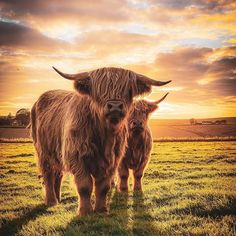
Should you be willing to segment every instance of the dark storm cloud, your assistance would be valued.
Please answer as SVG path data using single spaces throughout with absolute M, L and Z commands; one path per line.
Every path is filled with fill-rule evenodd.
M 230 96 L 235 96 L 236 86 L 236 57 L 224 57 L 223 59 L 217 60 L 212 63 L 211 64 L 207 73 L 206 76 L 214 79 L 207 87 L 208 90 L 214 91 L 218 93 L 219 95 Z
M 232 0 L 220 0 L 222 1 L 216 0 L 191 0 L 193 1 L 185 0 L 174 0 L 176 1 L 170 0 L 160 0 L 162 1 L 156 0 L 149 0 L 149 2 L 155 5 L 159 5 L 165 7 L 177 9 L 181 9 L 191 7 L 196 7 L 203 10 L 216 11 L 216 12 L 219 11 L 227 10 L 230 5 L 236 1 Z
M 160 71 L 164 78 L 167 74 L 169 78 L 172 78 L 176 81 L 178 85 L 183 86 L 196 84 L 199 79 L 208 71 L 209 65 L 206 61 L 206 57 L 211 54 L 213 50 L 209 48 L 181 48 L 169 53 L 163 53 L 159 54 L 155 61 L 156 67 L 160 68 Z
M 230 79 L 221 79 L 213 81 L 213 82 L 206 86 L 206 89 L 210 92 L 215 93 L 222 96 L 235 96 L 236 86 L 236 75 L 234 78 Z
M 20 0 L 22 1 L 14 0 L 1 0 L 0 5 L 2 11 L 5 11 L 12 14 L 12 15 L 18 13 L 24 14 L 31 13 L 35 12 L 40 11 L 41 8 L 45 8 L 46 4 L 46 1 L 38 0 Z
M 60 45 L 61 43 L 62 42 L 57 42 L 43 35 L 39 32 L 36 30 L 18 23 L 2 21 L 0 21 L 0 30 L 1 34 L 0 41 L 0 47 L 5 47 L 3 48 L 10 47 L 20 48 L 22 49 L 33 48 L 41 50 L 44 49 L 50 49 Z
M 27 18 L 33 17 L 34 18 L 41 17 L 45 17 L 51 20 L 56 19 L 63 17 L 66 19 L 72 19 L 84 21 L 85 20 L 93 20 L 104 21 L 102 20 L 118 21 L 130 18 L 129 14 L 127 10 L 128 6 L 126 1 L 122 1 L 114 0 L 108 2 L 104 0 L 98 1 L 89 0 L 85 1 L 81 0 L 72 0 L 68 1 L 64 0 L 62 1 L 52 0 L 48 1 L 44 0 L 23 0 L 19 1 L 15 0 L 4 0 L 0 2 L 0 8 L 3 15 L 7 17 L 18 18 L 25 20 Z
M 214 53 L 218 52 L 229 54 L 235 50 L 235 47 L 229 47 L 227 48 L 218 49 L 202 48 L 186 48 L 178 49 L 172 52 L 168 53 L 163 53 L 158 56 L 155 62 L 155 66 L 160 68 L 160 74 L 164 76 L 168 75 L 168 78 L 171 78 L 174 82 L 176 86 L 181 86 L 186 87 L 187 93 L 191 93 L 191 89 L 198 89 L 202 92 L 203 96 L 207 95 L 214 96 L 231 96 L 235 95 L 236 87 L 236 56 L 224 56 L 224 54 L 220 58 L 213 60 L 208 60 L 212 55 L 214 59 Z M 206 83 L 198 83 L 202 81 Z
M 236 67 L 236 56 L 226 56 L 222 55 L 220 59 L 216 59 L 212 61 L 208 60 L 210 56 L 213 56 L 215 52 L 229 53 L 235 51 L 235 47 L 227 47 L 229 48 L 216 49 L 216 50 L 209 48 L 181 48 L 169 53 L 165 53 L 159 54 L 155 62 L 155 64 L 167 69 L 175 71 L 176 73 L 179 71 L 197 71 L 201 74 L 207 73 L 211 75 L 217 77 L 214 79 L 219 79 L 227 77 L 227 78 L 234 77 L 236 72 L 235 73 Z
M 214 61 L 211 65 L 208 72 L 209 73 L 220 78 L 232 78 L 236 77 L 236 57 L 230 56 L 232 57 L 226 57 L 222 58 L 219 60 Z
M 176 68 L 176 66 L 181 66 L 185 67 L 188 65 L 200 65 L 202 61 L 203 62 L 204 62 L 204 58 L 211 53 L 212 53 L 212 49 L 208 48 L 180 48 L 182 49 L 177 49 L 177 50 L 170 53 L 163 53 L 159 54 L 156 60 L 157 65 L 159 63 L 160 63 L 167 66 L 172 67 L 172 66 Z

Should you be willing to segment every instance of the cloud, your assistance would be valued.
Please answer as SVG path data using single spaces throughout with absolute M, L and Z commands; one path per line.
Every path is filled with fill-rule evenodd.
M 38 0 L 30 1 L 32 0 L 25 0 L 20 2 L 16 0 L 5 0 L 1 1 L 0 6 L 5 17 L 9 17 L 16 18 L 26 21 L 30 21 L 34 20 L 41 22 L 45 21 L 45 19 L 56 20 L 69 21 L 76 20 L 80 23 L 86 24 L 86 20 L 89 24 L 92 22 L 100 22 L 104 21 L 117 22 L 126 20 L 130 19 L 130 15 L 128 11 L 128 5 L 126 1 L 122 1 L 114 0 L 108 2 L 104 0 L 98 1 L 86 0 L 88 1 L 78 0 L 63 1 L 51 0 L 50 2 Z
M 233 0 L 220 0 L 222 1 L 216 0 L 191 0 L 193 1 L 185 0 L 174 0 L 176 1 L 170 0 L 160 0 L 162 1 L 156 0 L 149 0 L 148 2 L 152 4 L 176 9 L 191 8 L 198 8 L 202 10 L 212 11 L 216 12 L 217 11 L 222 11 L 230 9 L 232 9 L 233 6 L 235 6 L 235 1 Z
M 211 54 L 213 50 L 209 48 L 179 48 L 169 53 L 162 53 L 158 55 L 155 61 L 155 65 L 159 68 L 158 71 L 160 74 L 161 78 L 167 76 L 172 79 L 172 78 L 177 80 L 177 82 L 180 86 L 191 85 L 195 84 L 197 80 L 203 76 L 205 72 L 209 69 L 209 65 L 207 62 L 207 57 Z
M 215 78 L 215 80 L 220 79 L 231 79 L 236 78 L 236 57 L 232 57 L 224 57 L 219 60 L 215 61 L 212 63 L 211 63 L 209 68 L 207 72 L 207 76 Z
M 78 36 L 71 42 L 61 41 L 63 40 L 48 37 L 41 33 L 37 30 L 25 25 L 11 21 L 0 21 L 0 30 L 3 36 L 0 39 L 0 53 L 4 56 L 19 56 L 26 57 L 30 56 L 41 57 L 51 57 L 69 59 L 80 59 L 84 58 L 93 60 L 95 57 L 97 62 L 108 64 L 106 65 L 117 63 L 117 57 L 122 58 L 122 62 L 130 62 L 146 60 L 154 56 L 161 43 L 168 38 L 167 36 L 162 34 L 154 35 L 136 33 L 132 33 L 122 30 L 110 30 L 100 29 L 102 30 L 89 31 Z
M 146 35 L 134 33 L 130 33 L 125 31 L 111 30 L 98 30 L 100 31 L 89 32 L 81 36 L 75 43 L 77 46 L 77 50 L 81 52 L 88 52 L 94 57 L 101 60 L 107 64 L 123 64 L 140 61 L 150 60 L 150 57 L 154 57 L 156 51 L 163 41 L 167 39 L 165 35 Z M 117 60 L 118 57 L 122 60 Z
M 209 47 L 209 43 L 214 47 L 218 47 L 223 36 L 225 41 L 235 34 L 235 18 L 236 4 L 232 1 L 201 0 L 187 1 L 183 0 L 173 1 L 156 1 L 152 0 L 143 2 L 142 5 L 139 1 L 129 0 L 122 1 L 114 0 L 108 2 L 104 0 L 100 1 L 94 1 L 90 0 L 86 1 L 79 0 L 63 1 L 59 1 L 53 0 L 49 2 L 37 0 L 33 1 L 28 0 L 20 1 L 13 0 L 9 1 L 5 0 L 0 2 L 1 15 L 9 19 L 17 20 L 45 35 L 50 38 L 63 40 L 71 42 L 76 41 L 76 38 L 86 35 L 90 32 L 106 30 L 107 31 L 127 31 L 131 34 L 134 24 L 141 26 L 139 31 L 148 32 L 154 35 L 160 34 L 166 36 L 166 42 L 161 48 L 167 47 L 170 45 L 175 46 L 185 44 L 190 40 L 191 45 L 198 45 Z M 205 11 L 211 8 L 211 14 Z M 203 27 L 198 26 L 203 25 Z
M 159 54 L 156 59 L 153 65 L 150 65 L 149 69 L 154 71 L 159 80 L 173 79 L 169 89 L 172 95 L 169 100 L 173 102 L 180 102 L 182 103 L 188 101 L 191 103 L 203 104 L 207 103 L 208 104 L 214 103 L 214 99 L 218 99 L 227 96 L 235 96 L 236 86 L 236 56 L 225 56 L 227 55 L 231 55 L 235 48 L 233 47 L 226 47 L 221 49 L 201 48 L 177 48 L 171 52 Z M 154 89 L 155 94 L 161 92 L 162 88 Z M 181 88 L 180 90 L 174 88 Z
M 235 96 L 236 99 L 235 93 L 236 89 L 236 75 L 234 75 L 234 78 L 230 79 L 219 79 L 215 81 L 209 85 L 206 86 L 206 90 L 212 93 L 222 96 L 227 96 L 225 97 L 231 96 Z
M 36 30 L 21 24 L 10 22 L 0 21 L 0 30 L 1 34 L 0 41 L 0 47 L 7 48 L 13 48 L 28 49 L 35 50 L 33 49 L 40 50 L 48 50 L 58 48 L 64 44 L 62 42 L 53 40 L 43 35 L 39 32 Z

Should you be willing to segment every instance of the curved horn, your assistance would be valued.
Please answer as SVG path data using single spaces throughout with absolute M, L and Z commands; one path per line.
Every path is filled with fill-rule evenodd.
M 139 79 L 140 79 L 144 82 L 151 85 L 156 86 L 162 86 L 167 84 L 171 82 L 171 80 L 163 82 L 164 81 L 157 81 L 149 78 L 143 75 L 137 74 Z
M 67 74 L 60 71 L 54 67 L 52 67 L 58 74 L 67 79 L 72 80 L 77 80 L 84 79 L 88 77 L 89 77 L 89 76 L 88 72 L 84 72 L 75 74 Z
M 154 102 L 156 105 L 163 101 L 169 93 L 166 93 L 162 98 L 157 101 Z

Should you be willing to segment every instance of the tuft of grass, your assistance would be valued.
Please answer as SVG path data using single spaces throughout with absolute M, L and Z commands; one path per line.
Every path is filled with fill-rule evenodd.
M 77 218 L 77 195 L 69 174 L 65 176 L 62 188 L 62 202 L 54 207 L 46 207 L 43 202 L 43 195 L 41 183 L 38 177 L 33 145 L 29 143 L 0 143 L 0 235 L 22 235 L 26 236 L 35 235 L 143 235 L 225 235 L 236 235 L 236 171 L 236 142 L 176 142 L 158 142 L 154 143 L 151 159 L 143 180 L 143 192 L 118 193 L 114 188 L 109 194 L 110 212 L 108 216 L 101 214 L 93 214 L 87 217 Z M 94 202 L 94 195 L 92 201 Z

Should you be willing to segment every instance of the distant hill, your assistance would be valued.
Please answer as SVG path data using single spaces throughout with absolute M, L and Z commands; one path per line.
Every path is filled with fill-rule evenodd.
M 163 125 L 171 126 L 172 125 L 190 125 L 190 119 L 151 119 L 149 122 L 150 126 Z M 225 120 L 226 120 L 227 124 L 236 124 L 236 117 L 218 117 L 216 118 L 195 118 L 198 122 L 207 121 Z
M 198 122 L 207 121 L 226 120 L 227 124 L 219 125 L 214 124 L 208 125 L 190 125 L 190 119 L 152 119 L 148 122 L 152 131 L 153 138 L 185 138 L 208 137 L 227 137 L 231 136 L 236 137 L 236 117 L 217 117 L 219 118 L 198 119 L 194 119 Z

